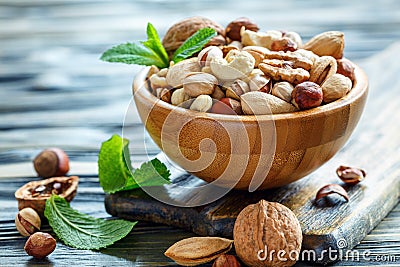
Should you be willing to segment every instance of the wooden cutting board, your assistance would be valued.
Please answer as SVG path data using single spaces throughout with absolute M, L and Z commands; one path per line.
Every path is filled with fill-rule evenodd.
M 105 201 L 106 210 L 112 215 L 132 220 L 149 221 L 171 225 L 188 229 L 200 235 L 211 235 L 231 237 L 235 218 L 242 208 L 261 199 L 280 202 L 288 207 L 297 215 L 303 230 L 303 249 L 311 249 L 319 255 L 324 250 L 342 250 L 351 249 L 363 239 L 388 213 L 397 204 L 400 190 L 400 103 L 398 99 L 398 88 L 396 68 L 387 68 L 386 64 L 392 56 L 389 52 L 369 61 L 364 67 L 370 79 L 370 88 L 369 99 L 360 123 L 347 144 L 336 156 L 323 166 L 308 176 L 294 183 L 280 188 L 252 193 L 244 191 L 232 191 L 215 202 L 195 208 L 185 208 L 167 205 L 154 199 L 141 190 L 119 193 L 106 196 Z M 350 198 L 348 203 L 339 200 L 329 201 L 318 205 L 314 202 L 315 194 L 321 186 L 331 183 L 341 183 L 334 172 L 339 165 L 347 165 L 364 168 L 368 173 L 366 180 L 356 186 L 346 187 Z M 182 190 L 178 185 L 197 186 L 203 182 L 175 167 L 161 154 L 159 155 L 172 171 L 173 184 L 156 188 L 157 193 L 164 198 L 172 200 L 189 201 L 197 196 L 195 191 L 191 189 Z M 325 263 L 336 260 L 324 253 L 316 262 Z M 382 69 L 387 70 L 382 77 Z

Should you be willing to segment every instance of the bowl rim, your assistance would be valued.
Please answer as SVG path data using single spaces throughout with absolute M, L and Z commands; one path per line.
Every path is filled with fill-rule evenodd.
M 228 122 L 234 122 L 255 121 L 255 118 L 258 122 L 263 121 L 268 121 L 293 120 L 301 118 L 304 119 L 312 117 L 326 116 L 336 112 L 344 108 L 363 96 L 368 90 L 368 79 L 366 73 L 357 65 L 353 63 L 355 68 L 354 71 L 355 76 L 352 90 L 345 96 L 337 100 L 327 104 L 322 105 L 318 107 L 307 110 L 298 111 L 286 113 L 259 115 L 236 115 L 220 114 L 208 112 L 201 112 L 195 111 L 181 107 L 175 106 L 160 99 L 153 95 L 144 85 L 145 79 L 150 67 L 145 67 L 137 73 L 133 81 L 132 88 L 133 97 L 134 95 L 139 94 L 147 101 L 152 104 L 164 109 L 176 112 L 181 115 L 193 117 L 203 117 Z

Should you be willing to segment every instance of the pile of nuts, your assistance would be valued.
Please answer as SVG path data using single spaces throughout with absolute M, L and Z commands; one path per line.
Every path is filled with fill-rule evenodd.
M 199 17 L 192 17 L 177 23 L 170 28 L 163 39 L 163 44 L 169 54 L 173 53 L 176 48 L 193 33 L 201 28 L 208 27 L 214 28 L 218 33 L 197 56 L 182 61 L 167 68 L 162 69 L 152 66 L 148 72 L 146 87 L 158 98 L 171 104 L 197 111 L 224 114 L 234 114 L 257 115 L 283 113 L 309 109 L 332 102 L 345 96 L 353 87 L 354 75 L 354 65 L 348 60 L 343 58 L 344 36 L 342 32 L 332 31 L 321 33 L 304 44 L 300 35 L 295 32 L 286 32 L 271 30 L 264 32 L 253 22 L 246 18 L 240 18 L 233 21 L 225 28 L 210 20 Z

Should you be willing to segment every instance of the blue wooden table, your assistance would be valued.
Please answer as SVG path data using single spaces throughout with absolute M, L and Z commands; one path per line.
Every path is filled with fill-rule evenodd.
M 162 36 L 170 25 L 187 16 L 200 15 L 213 19 L 224 25 L 236 17 L 247 16 L 256 21 L 262 30 L 281 29 L 297 31 L 306 39 L 327 29 L 344 31 L 346 40 L 345 56 L 353 60 L 366 70 L 369 77 L 372 97 L 379 96 L 379 90 L 400 91 L 400 80 L 398 74 L 400 70 L 400 2 L 395 0 L 375 1 L 345 1 L 323 2 L 315 0 L 303 1 L 187 1 L 179 0 L 135 1 L 77 0 L 69 1 L 53 0 L 35 1 L 19 0 L 15 1 L 0 1 L 0 266 L 175 266 L 173 262 L 162 255 L 165 249 L 178 240 L 194 235 L 187 231 L 166 226 L 146 223 L 139 223 L 127 238 L 106 249 L 99 251 L 75 250 L 58 241 L 56 250 L 48 259 L 37 261 L 26 255 L 23 248 L 26 238 L 19 235 L 15 228 L 14 219 L 17 209 L 17 203 L 13 196 L 16 189 L 28 181 L 36 179 L 31 161 L 40 150 L 52 146 L 62 147 L 71 158 L 71 174 L 81 176 L 78 194 L 72 204 L 74 208 L 98 217 L 109 217 L 104 208 L 104 194 L 98 183 L 96 161 L 101 142 L 106 140 L 114 133 L 120 134 L 124 125 L 137 134 L 130 137 L 133 163 L 138 164 L 157 154 L 159 150 L 146 134 L 131 101 L 131 82 L 140 67 L 105 63 L 98 60 L 101 52 L 113 45 L 128 41 L 145 39 L 145 29 L 148 21 L 152 22 Z M 334 266 L 400 266 L 400 207 L 399 205 L 354 249 L 360 253 L 369 252 L 369 257 L 337 262 Z M 391 108 L 396 115 L 400 107 L 397 96 L 390 99 L 379 99 L 381 106 Z M 400 147 L 399 133 L 394 133 L 385 145 Z M 377 120 L 385 120 L 377 110 Z M 306 262 L 295 266 L 310 266 Z M 51 231 L 47 224 L 43 230 Z M 368 143 L 374 140 L 362 140 Z

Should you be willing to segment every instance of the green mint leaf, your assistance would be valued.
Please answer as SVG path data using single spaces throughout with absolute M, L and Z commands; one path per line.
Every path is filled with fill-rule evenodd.
M 148 22 L 147 27 L 147 36 L 148 40 L 144 42 L 141 42 L 144 46 L 153 51 L 164 64 L 167 68 L 169 64 L 168 54 L 163 46 L 158 34 L 156 30 L 152 24 Z
M 164 164 L 157 159 L 154 159 L 148 162 L 143 163 L 139 169 L 133 169 L 131 166 L 128 147 L 129 141 L 117 135 L 113 135 L 110 139 L 102 143 L 98 160 L 98 173 L 101 186 L 106 193 L 113 193 L 124 190 L 128 190 L 138 188 L 142 186 L 157 186 L 169 183 L 170 172 Z
M 56 234 L 66 245 L 80 249 L 98 249 L 106 247 L 123 238 L 128 235 L 137 222 L 131 222 L 123 220 L 106 220 L 93 217 L 71 208 L 68 202 L 63 198 L 53 194 L 46 202 L 44 214 L 53 230 Z
M 189 57 L 195 53 L 201 50 L 213 37 L 217 35 L 217 33 L 214 29 L 208 28 L 204 28 L 199 30 L 186 40 L 175 52 L 172 59 L 175 63 L 179 62 Z
M 169 179 L 170 173 L 166 166 L 156 158 L 148 162 L 143 163 L 140 168 L 136 169 L 133 173 L 133 179 L 128 180 L 126 186 L 121 190 L 128 190 L 138 188 L 140 184 L 140 186 L 155 186 L 165 184 Z
M 160 58 L 160 57 L 151 50 L 144 46 L 133 43 L 124 43 L 126 44 L 121 44 L 111 48 L 104 52 L 100 58 L 101 60 L 111 62 L 117 62 L 129 64 L 145 65 L 147 66 L 151 65 L 155 65 L 159 67 L 164 67 L 165 63 Z

